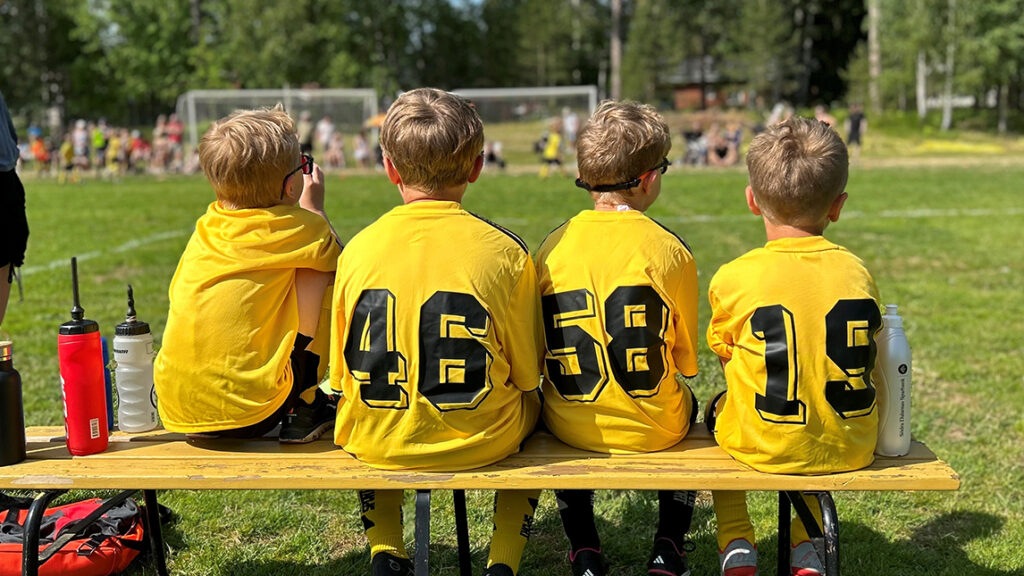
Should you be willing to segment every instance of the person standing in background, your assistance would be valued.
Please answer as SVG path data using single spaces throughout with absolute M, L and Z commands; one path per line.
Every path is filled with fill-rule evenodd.
M 849 115 L 846 122 L 846 126 L 848 137 L 846 142 L 851 154 L 851 160 L 858 160 L 861 147 L 861 139 L 867 129 L 867 121 L 860 105 L 854 102 L 849 109 Z
M 15 170 L 19 155 L 17 144 L 17 136 L 11 116 L 3 97 L 0 92 L 0 325 L 2 325 L 14 276 L 14 269 L 22 266 L 29 233 L 25 207 L 25 191 Z

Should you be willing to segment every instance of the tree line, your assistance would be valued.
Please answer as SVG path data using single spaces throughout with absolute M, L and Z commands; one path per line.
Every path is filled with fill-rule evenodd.
M 1020 65 L 1024 36 L 1024 0 L 608 0 L 1 0 L 0 11 L 5 31 L 0 37 L 0 84 L 11 107 L 31 118 L 40 118 L 46 108 L 59 107 L 68 118 L 105 116 L 117 122 L 141 124 L 172 108 L 179 94 L 194 88 L 371 87 L 383 95 L 418 86 L 453 88 L 596 84 L 604 93 L 668 105 L 680 84 L 698 84 L 703 96 L 724 91 L 742 96 L 733 102 L 744 106 L 769 106 L 780 99 L 804 106 L 857 99 L 873 110 L 924 110 L 931 97 L 950 104 L 957 95 L 971 95 L 977 103 L 998 102 L 1000 128 L 1024 101 Z

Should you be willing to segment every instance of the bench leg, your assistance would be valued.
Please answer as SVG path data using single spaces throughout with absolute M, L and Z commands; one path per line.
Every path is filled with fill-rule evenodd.
M 36 495 L 29 509 L 25 522 L 23 537 L 22 570 L 23 576 L 38 576 L 39 564 L 39 546 L 41 522 L 47 507 L 52 500 L 65 492 L 64 490 L 45 491 Z
M 790 544 L 791 516 L 791 509 L 789 499 L 785 492 L 780 491 L 778 494 L 779 501 L 778 506 L 778 534 L 777 575 L 781 576 L 790 574 L 790 558 L 791 548 Z
M 817 522 L 803 498 L 804 493 L 793 491 L 784 493 L 810 537 L 823 563 L 825 570 L 825 576 L 840 576 L 839 561 L 838 516 L 831 494 L 827 492 L 807 492 L 806 494 L 816 497 L 821 507 L 823 528 L 818 527 Z M 789 536 L 787 528 L 786 538 L 782 539 L 782 509 L 785 508 L 787 518 L 789 513 L 789 507 L 783 505 L 783 493 L 780 493 L 780 526 L 779 547 L 780 553 L 779 574 L 789 574 Z M 786 564 L 782 563 L 783 548 L 785 548 Z
M 416 545 L 414 565 L 416 576 L 428 576 L 429 572 L 430 514 L 430 504 L 431 494 L 430 490 L 417 490 L 416 499 L 415 534 Z
M 155 490 L 144 490 L 143 492 L 147 525 L 146 527 L 149 531 L 149 539 L 154 562 L 155 562 L 158 576 L 168 576 L 166 565 L 160 518 L 159 506 Z
M 455 518 L 458 546 L 458 552 L 460 576 L 472 576 L 470 540 L 469 541 L 468 523 L 465 490 L 454 490 L 453 494 Z
M 839 524 L 838 515 L 833 498 L 829 492 L 817 492 L 815 494 L 821 507 L 823 528 L 826 576 L 839 576 L 840 572 L 839 549 Z

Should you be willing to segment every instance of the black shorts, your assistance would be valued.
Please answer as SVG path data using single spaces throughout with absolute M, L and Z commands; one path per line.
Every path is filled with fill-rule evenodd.
M 19 267 L 23 264 L 29 232 L 25 208 L 25 193 L 22 184 L 15 171 L 0 172 L 0 267 L 11 265 L 11 274 L 14 267 Z

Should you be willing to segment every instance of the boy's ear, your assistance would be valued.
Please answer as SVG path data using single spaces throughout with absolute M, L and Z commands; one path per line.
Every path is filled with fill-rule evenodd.
M 398 185 L 402 183 L 401 177 L 394 165 L 389 157 L 383 156 L 385 171 L 389 179 L 392 184 Z
M 837 196 L 830 208 L 828 214 L 829 221 L 834 222 L 838 221 L 841 210 L 848 196 L 845 192 Z
M 752 187 L 748 185 L 745 190 L 746 199 L 749 210 L 755 215 L 760 216 L 762 215 L 761 211 L 757 204 L 756 199 L 752 190 Z
M 474 162 L 473 168 L 469 176 L 468 181 L 470 183 L 474 183 L 478 178 L 482 171 L 483 166 L 484 162 L 484 156 L 479 154 Z

